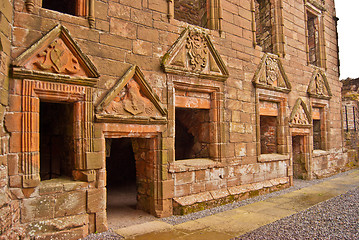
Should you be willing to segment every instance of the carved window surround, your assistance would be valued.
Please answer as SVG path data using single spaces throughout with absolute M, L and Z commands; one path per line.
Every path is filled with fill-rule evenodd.
M 287 95 L 283 93 L 274 93 L 273 91 L 264 89 L 256 89 L 256 120 L 257 124 L 256 125 L 257 148 L 258 162 L 278 161 L 287 160 L 289 159 L 287 144 L 288 126 L 285 120 L 287 105 Z M 260 131 L 260 118 L 261 114 L 260 109 L 260 101 L 271 102 L 277 103 L 278 107 L 277 118 L 277 154 L 261 154 Z
M 75 180 L 93 181 L 95 177 L 94 170 L 102 167 L 102 161 L 96 161 L 101 153 L 94 152 L 93 139 L 93 92 L 99 75 L 94 65 L 82 52 L 70 35 L 66 28 L 60 25 L 55 27 L 13 61 L 12 76 L 15 85 L 13 89 L 22 89 L 16 93 L 21 96 L 21 113 L 22 117 L 21 134 L 21 148 L 19 152 L 22 158 L 23 188 L 37 187 L 40 181 L 39 170 L 39 162 L 40 146 L 39 142 L 40 134 L 39 125 L 40 101 L 61 102 L 70 102 L 74 105 L 73 133 L 75 145 L 75 151 L 73 172 L 73 176 Z
M 88 20 L 90 28 L 94 27 L 95 23 L 95 0 L 76 0 L 76 11 L 75 15 L 78 16 L 86 17 Z M 42 8 L 42 0 L 38 1 L 39 0 L 25 0 L 25 3 L 26 9 L 29 13 L 33 13 L 36 6 L 37 7 Z
M 169 117 L 171 120 L 175 120 L 174 111 L 175 113 L 175 107 L 182 107 L 197 108 L 208 109 L 209 111 L 210 127 L 209 132 L 210 130 L 209 159 L 216 161 L 220 161 L 222 156 L 221 141 L 221 128 L 223 112 L 223 91 L 222 87 L 218 83 L 218 86 L 210 86 L 206 85 L 189 83 L 185 82 L 176 80 L 177 76 L 172 76 L 170 87 L 174 90 L 169 93 L 172 97 L 168 98 L 175 102 L 168 104 L 174 107 L 170 112 Z M 191 93 L 209 96 L 209 100 L 203 100 L 197 99 L 197 104 L 189 106 L 190 105 L 185 106 L 185 102 L 193 102 L 187 97 Z M 171 86 L 173 83 L 173 89 Z
M 309 13 L 317 17 L 317 21 L 316 25 L 318 33 L 318 40 L 316 53 L 318 60 L 316 67 L 325 68 L 326 70 L 326 61 L 325 40 L 324 35 L 325 37 L 324 28 L 324 14 L 326 10 L 324 6 L 323 1 L 320 2 L 315 0 L 305 0 L 305 10 L 304 14 L 306 23 L 306 44 L 307 60 L 308 66 L 310 63 L 309 34 L 308 25 L 307 21 Z
M 315 99 L 311 99 L 311 111 L 313 114 L 313 108 L 319 108 L 320 112 L 320 116 L 319 116 L 321 127 L 321 146 L 320 150 L 324 150 L 325 151 L 329 149 L 328 143 L 330 142 L 328 141 L 329 135 L 329 123 L 328 116 L 329 108 L 329 104 L 327 101 L 323 100 Z M 312 115 L 313 117 L 311 118 L 316 119 L 314 118 L 318 119 L 319 118 Z
M 272 33 L 273 53 L 279 55 L 277 56 L 283 57 L 285 56 L 284 45 L 285 45 L 284 34 L 283 30 L 284 24 L 282 12 L 283 12 L 283 5 L 282 0 L 267 0 L 270 2 L 271 6 L 271 10 L 274 16 L 273 17 Z M 256 5 L 255 0 L 251 0 L 252 25 L 252 31 L 253 47 L 257 47 L 256 33 L 257 29 L 256 24 L 256 17 L 255 15 L 256 11 L 255 7 Z
M 222 22 L 223 18 L 222 15 L 222 11 L 221 0 L 207 0 L 207 13 L 209 21 L 208 22 L 208 28 L 214 30 L 219 30 L 220 34 L 222 31 Z M 167 0 L 168 8 L 168 12 L 167 16 L 169 21 L 170 22 L 174 20 L 174 1 L 177 1 L 175 0 Z
M 38 81 L 24 79 L 22 82 L 22 101 L 21 105 L 22 113 L 21 148 L 23 179 L 23 187 L 26 188 L 39 186 L 40 178 L 39 174 L 40 148 L 39 137 L 40 139 L 39 127 L 40 101 L 70 102 L 74 104 L 74 116 L 73 123 L 75 127 L 74 132 L 75 151 L 74 162 L 75 170 L 88 170 L 92 167 L 88 165 L 86 160 L 88 156 L 93 150 L 93 131 L 92 122 L 93 110 L 92 101 L 93 89 L 88 87 L 71 85 L 59 83 Z

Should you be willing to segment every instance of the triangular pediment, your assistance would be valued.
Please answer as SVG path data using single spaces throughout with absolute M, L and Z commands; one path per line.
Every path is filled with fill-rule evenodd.
M 128 70 L 122 78 L 117 81 L 113 87 L 108 92 L 96 108 L 96 116 L 98 120 L 107 121 L 113 121 L 135 123 L 146 123 L 159 122 L 165 123 L 167 111 L 162 105 L 158 97 L 145 79 L 143 74 L 139 68 L 135 65 Z
M 225 81 L 229 75 L 227 68 L 221 57 L 216 50 L 208 34 L 204 30 L 197 28 L 190 28 L 188 27 L 182 32 L 180 36 L 170 49 L 164 56 L 162 60 L 162 66 L 165 72 L 183 75 L 212 79 L 221 81 Z
M 95 66 L 85 54 L 81 50 L 75 41 L 74 41 L 65 27 L 61 25 L 58 25 L 50 31 L 38 41 L 29 48 L 14 60 L 13 64 L 14 72 L 20 76 L 25 75 L 33 74 L 32 78 L 38 78 L 42 80 L 48 77 L 47 82 L 54 78 L 64 80 L 68 78 L 70 83 L 74 79 L 77 84 L 91 85 L 98 80 L 90 79 L 93 78 L 98 78 L 99 74 Z M 76 81 L 76 80 L 83 78 L 83 81 Z
M 256 71 L 253 79 L 253 83 L 256 88 L 261 88 L 288 93 L 291 89 L 291 86 L 285 73 L 284 69 L 280 60 L 278 56 L 273 54 L 266 53 L 263 57 Z
M 324 99 L 330 99 L 332 95 L 327 79 L 326 75 L 324 71 L 318 68 L 314 70 L 312 77 L 307 90 L 308 95 L 311 97 L 319 98 Z
M 309 113 L 308 109 L 304 101 L 300 98 L 299 97 L 296 102 L 291 113 L 290 118 L 289 125 L 292 127 L 311 127 L 312 123 L 311 117 Z

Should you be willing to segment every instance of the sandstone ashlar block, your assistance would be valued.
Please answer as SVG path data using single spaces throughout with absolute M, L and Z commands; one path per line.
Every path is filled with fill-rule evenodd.
M 38 221 L 32 222 L 26 225 L 26 229 L 30 236 L 35 237 L 38 239 L 78 239 L 74 236 L 82 237 L 86 236 L 82 234 L 88 234 L 83 230 L 87 229 L 89 218 L 87 214 L 78 215 L 66 217 L 51 219 L 43 221 Z M 54 233 L 58 231 L 60 233 Z M 81 229 L 79 232 L 79 228 Z
M 106 209 L 106 189 L 104 188 L 100 188 L 96 189 L 91 189 L 87 190 L 87 212 L 90 213 L 96 213 L 102 211 Z
M 55 200 L 54 196 L 43 196 L 39 197 L 33 198 L 23 200 L 21 210 L 21 223 L 28 223 L 26 222 L 45 220 L 54 218 L 55 214 Z
M 73 215 L 81 214 L 86 213 L 86 192 L 85 190 L 81 190 L 79 191 L 74 191 L 65 193 L 57 194 L 56 193 L 55 213 L 55 217 L 59 217 Z
M 106 210 L 103 211 L 95 213 L 96 219 L 96 232 L 100 233 L 108 230 L 107 219 L 107 215 Z
M 175 184 L 176 186 L 191 183 L 193 183 L 195 179 L 195 172 L 191 171 L 193 172 L 184 172 L 176 173 L 175 176 Z

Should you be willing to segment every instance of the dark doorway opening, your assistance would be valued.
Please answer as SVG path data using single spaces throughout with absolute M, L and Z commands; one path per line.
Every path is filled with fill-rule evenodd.
M 297 179 L 305 179 L 307 174 L 306 165 L 306 161 L 305 140 L 305 136 L 301 135 L 297 135 L 292 137 L 292 142 L 293 162 L 293 177 Z
M 72 175 L 74 152 L 73 121 L 73 104 L 63 103 L 40 102 L 40 174 L 41 180 L 47 180 L 64 176 L 71 177 Z
M 137 176 L 136 172 L 136 168 L 141 168 L 143 160 L 136 161 L 136 154 L 144 153 L 143 151 L 139 150 L 138 143 L 144 140 L 143 139 L 131 138 L 113 138 L 111 139 L 106 139 L 106 158 L 107 180 L 107 218 L 109 227 L 115 229 L 149 221 L 148 219 L 153 220 L 153 216 L 139 209 L 142 209 L 142 203 L 138 201 L 139 197 L 140 197 L 137 184 L 142 178 Z

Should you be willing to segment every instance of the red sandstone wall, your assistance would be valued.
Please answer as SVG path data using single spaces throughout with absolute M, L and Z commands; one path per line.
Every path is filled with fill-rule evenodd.
M 260 183 L 262 188 L 288 183 L 291 174 L 289 158 L 274 161 L 258 162 L 256 143 L 255 95 L 252 80 L 263 53 L 259 47 L 253 47 L 251 22 L 250 0 L 235 1 L 222 0 L 223 14 L 223 32 L 220 36 L 217 30 L 209 31 L 215 47 L 223 59 L 229 70 L 230 76 L 224 83 L 223 122 L 220 163 L 216 162 L 182 170 L 179 163 L 174 163 L 172 128 L 167 129 L 169 133 L 162 140 L 162 144 L 169 147 L 161 152 L 162 166 L 161 180 L 174 181 L 174 188 L 170 183 L 166 195 L 179 198 L 195 194 L 223 190 L 227 193 L 211 192 L 211 198 L 218 198 L 238 193 L 232 187 L 256 183 Z M 170 48 L 188 24 L 175 20 L 168 22 L 166 0 L 146 0 L 96 1 L 96 14 L 95 27 L 91 30 L 86 19 L 35 7 L 34 13 L 27 13 L 23 0 L 14 0 L 14 27 L 12 31 L 11 59 L 17 57 L 57 24 L 60 23 L 67 28 L 82 50 L 93 62 L 101 75 L 95 93 L 96 104 L 132 64 L 137 64 L 154 90 L 169 110 L 169 122 L 174 120 L 170 112 L 173 107 L 169 99 L 168 76 L 160 69 L 160 59 Z M 303 0 L 283 0 L 283 9 L 285 44 L 285 56 L 282 60 L 286 74 L 293 87 L 288 96 L 288 107 L 285 118 L 287 122 L 291 111 L 297 99 L 301 97 L 309 107 L 310 102 L 306 92 L 314 69 L 307 64 L 304 13 Z M 328 156 L 313 158 L 313 170 L 318 177 L 335 172 L 347 163 L 343 160 L 342 143 L 340 97 L 341 84 L 338 79 L 336 29 L 333 18 L 335 14 L 333 0 L 326 0 L 325 31 L 327 67 L 326 73 L 333 95 L 329 102 L 328 125 Z M 23 209 L 22 216 L 26 216 L 27 206 L 34 202 L 49 198 L 55 212 L 53 217 L 69 219 L 73 217 L 57 212 L 58 197 L 72 194 L 78 196 L 80 202 L 88 202 L 86 209 L 81 204 L 81 211 L 73 214 L 82 219 L 80 226 L 79 235 L 89 232 L 105 230 L 105 207 L 94 200 L 98 194 L 105 196 L 105 170 L 103 162 L 102 167 L 98 172 L 97 182 L 72 190 L 39 194 L 39 192 L 23 194 L 20 187 L 13 182 L 9 186 L 15 198 L 25 199 L 21 201 L 14 201 L 14 206 L 19 203 Z M 101 128 L 95 128 L 96 148 L 104 153 Z M 199 84 L 210 84 L 210 80 L 184 77 L 176 77 L 178 81 L 195 82 Z M 6 160 L 2 161 L 0 181 L 4 180 L 4 192 L 7 188 Z M 8 27 L 1 27 L 2 40 L 10 35 Z M 8 172 L 12 180 L 16 181 L 18 174 L 16 168 Z M 7 210 L 12 206 L 7 197 L 2 209 Z M 10 42 L 5 39 L 6 52 L 10 54 Z M 7 97 L 0 101 L 2 110 L 7 104 Z M 167 214 L 171 210 L 170 201 L 166 203 Z M 287 132 L 288 149 L 291 148 L 289 132 Z M 21 222 L 31 228 L 31 224 L 25 220 Z M 14 146 L 10 145 L 10 151 L 17 146 L 13 140 Z M 48 219 L 47 215 L 36 219 Z M 4 137 L 5 150 L 7 136 Z M 14 163 L 19 159 L 11 158 Z M 11 166 L 19 167 L 19 163 Z M 166 171 L 170 165 L 170 172 Z M 8 3 L 7 8 L 12 8 Z

